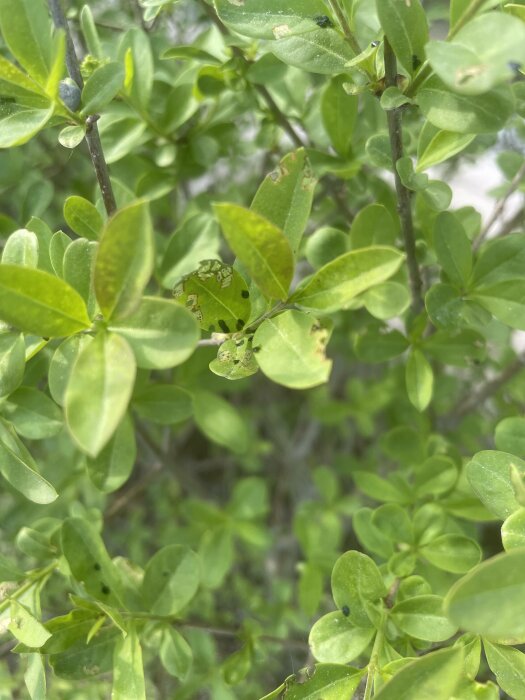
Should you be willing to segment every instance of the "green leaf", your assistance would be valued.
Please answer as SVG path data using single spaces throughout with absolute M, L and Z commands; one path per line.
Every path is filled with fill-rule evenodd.
M 262 292 L 270 299 L 286 299 L 293 274 L 294 266 L 292 248 L 281 230 L 257 213 L 234 204 L 217 204 L 214 208 L 228 244 Z
M 525 62 L 525 26 L 520 20 L 502 12 L 496 12 L 477 16 L 460 29 L 451 41 L 431 41 L 425 46 L 426 56 L 435 72 L 443 82 L 456 92 L 468 95 L 477 95 L 485 93 L 500 83 L 510 81 L 513 77 L 512 62 L 520 64 Z M 496 35 L 498 40 L 494 41 Z
M 453 29 L 458 22 L 465 14 L 467 10 L 471 9 L 471 0 L 451 0 L 450 5 L 450 28 Z M 477 12 L 482 12 L 493 8 L 501 4 L 501 0 L 485 0 L 485 2 L 478 3 L 479 7 L 477 8 Z
M 374 697 L 378 700 L 420 700 L 427 698 L 434 700 L 450 700 L 463 672 L 463 649 L 459 647 L 432 652 L 403 666 L 388 683 L 386 683 Z
M 75 641 L 59 653 L 52 653 L 49 657 L 49 662 L 56 676 L 69 680 L 83 680 L 93 684 L 93 677 L 102 674 L 112 671 L 113 651 L 117 642 L 121 637 L 120 631 L 113 628 L 106 628 L 98 631 L 94 638 L 87 642 L 87 634 L 94 621 L 88 623 L 88 628 L 80 638 L 76 637 Z
M 448 212 L 442 212 L 436 217 L 433 235 L 434 246 L 439 263 L 452 283 L 462 287 L 466 286 L 472 271 L 472 256 L 471 245 L 462 226 L 455 216 Z
M 232 29 L 242 35 L 258 38 L 269 39 L 275 39 L 275 28 L 284 25 L 295 32 L 306 28 L 311 29 L 317 26 L 314 19 L 317 15 L 326 15 L 326 8 L 321 0 L 264 0 L 263 4 L 258 0 L 245 0 L 241 3 L 228 0 L 215 0 L 214 4 L 221 20 Z
M 205 213 L 198 213 L 185 220 L 169 239 L 160 267 L 160 273 L 164 287 L 170 289 L 184 276 L 194 271 L 201 261 L 218 258 L 220 243 L 219 228 L 214 218 Z
M 481 288 L 490 287 L 507 280 L 520 280 L 525 260 L 525 234 L 517 233 L 490 242 L 483 247 L 474 267 L 472 283 L 476 292 Z
M 351 620 L 340 611 L 336 611 L 323 616 L 312 627 L 309 637 L 309 644 L 316 660 L 323 662 L 340 663 L 345 664 L 356 658 L 365 651 L 377 631 L 372 627 L 356 627 Z
M 322 227 L 316 231 L 306 239 L 304 252 L 307 260 L 314 268 L 319 268 L 348 251 L 350 241 L 348 235 L 341 230 L 329 227 Z
M 63 341 L 55 351 L 50 363 L 48 376 L 48 380 L 50 393 L 54 401 L 63 407 L 65 399 L 64 397 L 72 368 L 80 351 L 92 340 L 88 335 L 75 335 Z
M 333 363 L 325 357 L 325 348 L 331 332 L 322 327 L 318 321 L 310 315 L 294 310 L 288 310 L 272 318 L 266 319 L 258 328 L 253 338 L 253 348 L 256 353 L 257 362 L 264 374 L 273 381 L 288 387 L 298 389 L 305 389 L 327 382 Z
M 440 495 L 452 489 L 458 478 L 458 471 L 455 464 L 451 458 L 443 455 L 435 455 L 425 460 L 422 465 L 418 465 L 414 475 L 414 484 L 418 497 L 435 496 Z
M 425 60 L 425 45 L 428 40 L 428 29 L 426 15 L 419 0 L 412 0 L 408 3 L 403 0 L 376 0 L 376 8 L 381 26 L 398 59 L 410 75 Z
M 301 148 L 285 156 L 274 171 L 267 175 L 257 192 L 251 205 L 251 210 L 265 218 L 284 233 L 290 244 L 295 255 L 308 220 L 311 209 L 316 180 L 305 150 Z
M 43 109 L 29 108 L 10 103 L 2 104 L 2 112 L 0 120 L 0 148 L 4 149 L 22 145 L 26 143 L 35 135 L 43 129 L 51 118 L 53 114 L 53 106 Z
M 416 172 L 421 172 L 450 158 L 464 150 L 475 138 L 475 134 L 462 134 L 437 128 L 427 121 L 424 125 L 420 132 L 418 143 Z
M 199 556 L 202 562 L 202 568 L 205 573 L 203 577 L 202 584 L 204 588 L 213 590 L 218 588 L 223 585 L 224 579 L 232 567 L 234 560 L 233 533 L 231 529 L 228 525 L 216 527 L 211 530 L 207 530 L 202 537 L 199 547 Z
M 5 97 L 11 97 L 15 99 L 18 104 L 24 105 L 30 107 L 39 107 L 43 108 L 49 106 L 49 98 L 45 95 L 45 90 L 12 62 L 0 55 L 0 88 L 1 94 Z
M 509 647 L 498 644 L 493 644 L 484 638 L 483 643 L 488 665 L 495 675 L 498 683 L 502 690 L 516 700 L 525 700 L 525 655 L 522 651 Z
M 167 616 L 174 616 L 188 604 L 194 597 L 200 584 L 201 576 L 201 567 L 199 558 L 190 548 L 180 545 L 169 545 L 158 551 L 149 561 L 146 567 L 142 584 L 142 593 L 145 604 L 150 612 L 156 615 Z
M 462 95 L 451 92 L 439 79 L 433 78 L 425 82 L 424 86 L 417 93 L 417 101 L 424 115 L 435 126 L 440 129 L 466 134 L 494 133 L 503 128 L 506 122 L 514 110 L 514 100 L 513 95 L 508 86 L 501 86 L 481 95 Z
M 495 443 L 498 450 L 525 457 L 525 418 L 518 416 L 505 418 L 498 423 L 495 430 Z
M 61 530 L 61 548 L 72 575 L 76 581 L 83 584 L 86 591 L 96 599 L 121 608 L 125 597 L 124 587 L 119 570 L 110 558 L 103 541 L 93 524 L 84 519 L 73 517 L 64 520 Z
M 450 619 L 461 628 L 475 634 L 480 634 L 492 640 L 504 639 L 511 643 L 513 638 L 522 639 L 525 635 L 525 549 L 520 548 L 494 557 L 482 563 L 455 584 L 446 596 L 445 609 Z
M 119 424 L 127 408 L 135 380 L 136 366 L 132 351 L 125 339 L 116 334 L 101 332 L 87 345 L 81 350 L 70 374 L 65 396 L 65 412 L 67 425 L 72 436 L 82 450 L 92 457 L 96 457 L 108 442 Z
M 97 243 L 87 240 L 83 238 L 79 238 L 71 243 L 67 248 L 64 254 L 63 263 L 63 277 L 64 281 L 71 285 L 82 297 L 86 304 L 90 318 L 95 315 L 97 308 L 93 282 L 93 273 L 95 258 L 97 251 Z
M 410 491 L 406 483 L 400 480 L 385 479 L 374 473 L 360 470 L 352 471 L 352 477 L 361 491 L 372 498 L 385 502 L 407 503 L 411 501 Z
M 391 613 L 393 622 L 404 632 L 412 637 L 432 642 L 444 641 L 456 633 L 457 627 L 450 623 L 443 612 L 443 600 L 440 596 L 432 595 L 416 595 L 395 605 Z
M 410 303 L 410 295 L 406 286 L 397 282 L 390 282 L 385 282 L 373 287 L 365 292 L 362 297 L 364 305 L 370 314 L 376 318 L 382 320 L 392 318 L 401 314 L 407 309 Z
M 222 666 L 222 673 L 225 683 L 229 685 L 237 685 L 242 682 L 249 672 L 252 666 L 253 658 L 253 652 L 251 644 L 245 644 L 242 648 L 235 652 L 226 659 Z
M 483 361 L 486 356 L 486 352 L 485 341 L 482 335 L 471 330 L 453 331 L 440 330 L 434 333 L 428 338 L 424 340 L 423 348 L 426 354 L 443 363 L 461 367 L 469 367 L 474 363 Z
M 34 648 L 42 647 L 51 635 L 41 623 L 30 613 L 28 609 L 16 600 L 12 600 L 10 606 L 10 620 L 8 628 L 17 640 L 29 647 Z
M 405 509 L 394 503 L 382 505 L 375 509 L 371 521 L 374 527 L 378 530 L 388 539 L 394 542 L 408 543 L 412 545 L 414 537 L 413 530 L 410 519 L 407 514 Z
M 149 279 L 154 265 L 154 248 L 153 233 L 147 204 L 143 202 L 136 202 L 118 211 L 108 222 L 101 236 L 95 265 L 94 282 L 97 299 L 103 313 L 108 320 L 122 318 L 132 313 L 139 305 L 143 290 Z
M 4 409 L 4 413 L 13 425 L 19 435 L 31 440 L 38 440 L 51 437 L 59 433 L 63 426 L 62 413 L 56 405 L 46 394 L 31 387 L 21 387 L 9 396 L 9 401 Z
M 349 551 L 338 558 L 332 570 L 331 581 L 332 593 L 336 606 L 344 612 L 348 611 L 351 621 L 360 626 L 370 626 L 370 621 L 364 607 L 364 603 L 368 601 L 373 602 L 378 600 L 386 594 L 386 590 L 381 573 L 373 560 L 363 553 L 356 551 Z
M 42 0 L 19 0 L 14 8 L 12 0 L 0 0 L 0 31 L 10 51 L 20 64 L 29 74 L 33 78 L 43 86 L 46 84 L 52 66 L 53 44 L 51 34 L 51 25 L 45 4 Z
M 305 680 L 302 674 L 289 677 L 284 684 L 260 700 L 280 700 L 283 696 L 288 700 L 339 700 L 352 697 L 361 681 L 365 671 L 339 664 L 317 664 Z M 281 695 L 284 691 L 285 696 Z
M 150 37 L 143 31 L 137 27 L 133 27 L 125 33 L 119 46 L 118 53 L 120 60 L 124 61 L 129 54 L 132 64 L 132 74 L 130 84 L 126 81 L 126 91 L 132 101 L 143 110 L 147 111 L 153 87 L 154 73 L 155 66 Z
M 58 135 L 58 141 L 64 148 L 73 149 L 80 145 L 84 141 L 86 130 L 84 126 L 69 126 L 63 128 Z
M 74 232 L 80 236 L 94 241 L 98 240 L 100 234 L 104 223 L 102 217 L 94 205 L 85 198 L 78 196 L 70 196 L 65 201 L 63 209 L 64 217 L 67 223 Z
M 170 425 L 185 421 L 193 415 L 193 407 L 191 394 L 184 389 L 171 385 L 152 385 L 141 391 L 135 396 L 133 404 L 134 408 L 139 415 L 146 420 L 162 425 Z
M 419 549 L 419 554 L 436 567 L 440 569 L 454 573 L 464 573 L 478 564 L 481 558 L 481 550 L 476 541 L 462 535 L 450 534 L 444 534 L 433 540 Z
M 114 62 L 109 62 L 96 68 L 86 82 L 82 91 L 82 106 L 81 115 L 86 116 L 99 112 L 111 102 L 121 89 L 124 83 L 125 72 L 123 67 L 120 63 Z
M 352 135 L 358 112 L 358 96 L 348 95 L 344 88 L 344 83 L 348 80 L 343 76 L 339 76 L 332 79 L 327 85 L 323 93 L 321 103 L 321 114 L 324 127 L 336 152 L 343 157 L 347 156 L 351 143 Z
M 228 379 L 233 380 L 241 379 L 253 375 L 258 371 L 259 367 L 253 352 L 252 339 L 245 337 L 238 340 L 227 340 L 219 347 L 217 358 L 210 363 L 209 368 L 213 373 Z
M 250 319 L 251 311 L 250 293 L 244 278 L 230 265 L 225 264 L 217 260 L 206 260 L 201 262 L 199 268 L 194 272 L 186 276 L 175 286 L 173 293 L 177 302 L 185 306 L 202 328 L 211 332 L 234 333 L 243 329 Z
M 162 641 L 160 647 L 160 657 L 162 664 L 169 674 L 183 681 L 185 680 L 191 669 L 193 661 L 193 653 L 188 643 L 184 638 L 177 630 L 170 626 L 165 628 L 164 627 Z
M 63 263 L 66 250 L 71 245 L 72 241 L 70 237 L 62 231 L 57 231 L 52 236 L 49 246 L 49 256 L 53 271 L 57 277 L 63 278 Z
M 146 700 L 146 695 L 144 673 L 142 657 L 142 651 L 138 635 L 133 624 L 126 637 L 117 639 L 113 655 L 113 671 L 112 700 Z
M 95 458 L 87 458 L 86 465 L 88 475 L 92 483 L 101 491 L 105 493 L 110 493 L 120 488 L 128 479 L 135 463 L 137 451 L 133 424 L 130 418 L 126 415 L 107 444 Z
M 25 366 L 25 345 L 23 336 L 16 333 L 4 332 L 0 334 L 0 398 L 7 396 L 17 389 L 21 382 L 24 374 Z
M 512 328 L 516 328 L 520 330 L 525 330 L 525 320 L 524 316 L 525 308 L 525 280 L 517 279 L 519 280 L 507 280 L 477 289 L 470 294 L 468 298 L 478 303 L 492 314 L 498 320 Z
M 11 234 L 7 239 L 3 248 L 1 260 L 2 264 L 18 265 L 33 268 L 37 268 L 39 253 L 39 243 L 36 234 L 26 229 L 19 229 Z
M 174 367 L 183 363 L 190 357 L 197 345 L 200 335 L 196 321 L 190 312 L 172 301 L 155 297 L 143 297 L 137 309 L 123 320 L 110 323 L 109 329 L 114 331 L 126 339 L 133 351 L 138 367 L 148 369 L 166 369 Z
M 507 551 L 525 546 L 525 508 L 522 507 L 510 515 L 504 522 L 501 529 L 501 534 L 503 547 Z
M 477 453 L 466 466 L 466 471 L 469 482 L 476 494 L 488 510 L 501 519 L 505 519 L 520 507 L 516 499 L 511 478 L 511 467 L 516 467 L 521 475 L 525 475 L 525 462 L 508 453 L 495 451 L 483 451 Z
M 197 391 L 193 396 L 194 419 L 198 427 L 211 441 L 228 448 L 235 453 L 241 454 L 246 452 L 250 445 L 250 435 L 247 425 L 239 411 L 230 403 L 221 397 L 206 391 Z
M 27 655 L 27 667 L 24 676 L 24 681 L 31 700 L 46 700 L 46 670 L 43 658 L 39 653 L 32 653 Z
M 372 326 L 356 338 L 355 349 L 357 357 L 362 361 L 372 363 L 381 363 L 401 355 L 409 346 L 408 340 L 397 330 L 382 332 L 384 328 Z
M 0 318 L 26 332 L 45 337 L 51 337 L 71 335 L 82 330 L 89 328 L 90 324 L 85 304 L 81 296 L 69 285 L 53 276 L 40 270 L 21 267 L 13 265 L 0 265 Z
M 47 504 L 53 502 L 59 496 L 53 486 L 43 477 L 38 473 L 37 466 L 28 450 L 18 437 L 10 425 L 0 419 L 0 473 L 12 487 L 24 495 L 27 499 L 39 504 Z
M 433 392 L 434 376 L 432 368 L 422 352 L 418 348 L 413 348 L 408 358 L 405 375 L 407 392 L 410 401 L 415 408 L 420 412 L 424 411 L 428 406 L 431 400 Z
M 315 614 L 318 608 L 323 595 L 323 574 L 319 567 L 312 564 L 306 563 L 300 570 L 300 576 L 298 584 L 298 594 L 300 609 L 309 617 Z
M 359 294 L 375 285 L 385 281 L 390 277 L 400 268 L 405 256 L 395 249 L 382 246 L 374 246 L 349 252 L 337 258 L 320 269 L 299 288 L 293 294 L 290 301 L 305 307 L 329 312 L 343 308 Z
M 275 41 L 271 42 L 269 48 L 276 57 L 287 64 L 309 72 L 328 75 L 337 75 L 345 72 L 348 62 L 355 56 L 348 43 L 339 32 L 330 28 L 318 28 L 316 22 L 312 19 L 309 23 L 310 27 L 305 27 L 303 31 L 298 30 L 290 31 L 287 25 L 280 24 L 274 28 Z

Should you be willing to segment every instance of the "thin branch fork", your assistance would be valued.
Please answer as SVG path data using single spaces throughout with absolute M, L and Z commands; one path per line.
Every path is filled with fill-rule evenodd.
M 98 115 L 90 115 L 86 121 L 86 140 L 106 211 L 109 217 L 115 212 L 117 207 L 106 160 L 103 151 L 97 124 Z M 65 15 L 60 0 L 48 0 L 49 6 L 55 27 L 64 31 L 66 39 L 66 64 L 70 76 L 81 90 L 84 84 L 70 29 Z
M 489 398 L 494 395 L 506 384 L 525 368 L 525 353 L 520 355 L 506 368 L 499 375 L 483 384 L 478 390 L 473 392 L 459 401 L 455 408 L 453 408 L 447 419 L 452 425 L 455 421 L 466 416 L 471 412 L 479 408 L 479 405 Z
M 525 162 L 524 162 L 511 181 L 504 196 L 499 199 L 491 216 L 480 234 L 473 244 L 474 251 L 478 249 L 487 237 L 494 225 L 498 222 L 504 211 L 509 199 L 518 189 L 525 178 Z
M 393 169 L 398 202 L 398 208 L 401 224 L 401 229 L 406 255 L 412 298 L 412 310 L 417 313 L 421 311 L 424 306 L 422 294 L 423 285 L 416 256 L 415 238 L 412 215 L 410 191 L 404 186 L 398 173 L 396 165 L 399 159 L 403 157 L 402 130 L 402 121 L 400 107 L 386 111 L 392 156 Z M 385 77 L 386 87 L 397 86 L 397 61 L 394 53 L 386 37 L 384 43 Z

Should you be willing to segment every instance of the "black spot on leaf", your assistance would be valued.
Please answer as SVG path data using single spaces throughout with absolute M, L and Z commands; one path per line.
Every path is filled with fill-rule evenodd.
M 345 606 L 342 607 L 342 612 L 345 617 L 348 617 L 350 613 L 350 611 L 349 607 L 345 605 Z
M 95 569 L 93 570 L 100 571 L 101 569 L 101 568 L 100 564 L 96 563 L 95 563 L 93 567 Z
M 238 319 L 236 325 L 237 330 L 241 330 L 243 329 L 245 325 L 245 321 L 241 319 Z
M 249 298 L 250 294 L 248 290 L 242 290 L 241 293 L 242 298 L 246 299 Z
M 220 319 L 219 321 L 218 319 L 218 324 L 221 330 L 225 333 L 229 333 L 231 331 L 230 330 L 228 326 L 224 320 Z
M 107 585 L 103 584 L 101 586 L 101 590 L 104 595 L 109 595 L 111 591 L 110 592 L 110 588 Z
M 253 347 L 252 350 L 253 353 L 257 353 L 260 352 L 261 348 L 261 346 L 255 346 L 257 347 Z
M 412 58 L 412 66 L 414 70 L 418 68 L 421 64 L 421 60 L 415 55 L 413 55 Z

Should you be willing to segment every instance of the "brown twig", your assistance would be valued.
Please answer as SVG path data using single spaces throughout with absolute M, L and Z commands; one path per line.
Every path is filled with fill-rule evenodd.
M 104 155 L 97 125 L 98 116 L 92 115 L 86 119 L 86 140 L 106 211 L 109 216 L 113 214 L 117 208 L 108 168 Z M 66 39 L 66 64 L 70 76 L 81 90 L 84 84 L 79 64 L 68 23 L 61 5 L 60 0 L 48 0 L 51 13 L 55 27 L 64 30 Z
M 452 410 L 447 417 L 447 423 L 453 424 L 458 419 L 465 417 L 472 411 L 477 409 L 484 401 L 495 394 L 525 367 L 525 353 L 520 355 L 506 368 L 496 377 L 488 381 L 484 384 L 476 391 L 469 393 L 469 395 L 461 399 Z
M 476 250 L 479 248 L 490 232 L 495 223 L 499 220 L 506 206 L 509 199 L 517 190 L 525 177 L 525 161 L 510 182 L 506 192 L 498 201 L 492 214 L 478 237 L 473 244 L 473 249 Z
M 411 195 L 409 190 L 404 186 L 398 173 L 396 165 L 399 159 L 403 157 L 402 126 L 401 108 L 386 111 L 389 133 L 393 167 L 402 235 L 405 249 L 412 297 L 412 309 L 417 313 L 423 308 L 422 283 L 419 267 L 417 261 L 411 205 Z M 396 57 L 386 37 L 384 43 L 385 77 L 385 87 L 395 87 L 397 83 L 397 62 Z

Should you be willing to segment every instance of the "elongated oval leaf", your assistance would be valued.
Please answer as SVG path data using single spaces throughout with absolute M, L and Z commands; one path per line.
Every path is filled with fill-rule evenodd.
M 89 240 L 97 240 L 101 232 L 103 225 L 103 221 L 102 217 L 94 205 L 90 201 L 79 196 L 71 196 L 66 199 L 63 209 L 64 217 L 67 223 L 76 234 Z
M 136 365 L 132 351 L 125 339 L 114 333 L 99 333 L 92 341 L 81 350 L 71 372 L 65 395 L 66 422 L 71 434 L 81 449 L 92 457 L 96 457 L 111 438 L 126 411 L 134 384 L 136 369 Z
M 420 700 L 425 697 L 434 700 L 450 700 L 463 673 L 463 651 L 460 647 L 433 652 L 404 666 L 374 697 L 378 700 Z
M 5 333 L 0 333 L 0 398 L 7 396 L 13 392 L 18 387 L 22 380 L 24 374 L 25 364 L 25 345 L 23 336 L 20 334 L 3 332 Z
M 483 635 L 490 639 L 504 639 L 523 638 L 525 634 L 525 549 L 521 548 L 494 557 L 484 562 L 456 583 L 446 596 L 445 609 L 450 619 L 463 630 Z
M 61 280 L 41 270 L 11 265 L 0 265 L 0 318 L 24 331 L 44 337 L 68 336 L 90 327 L 90 322 L 84 301 L 77 291 Z
M 233 2 L 229 0 L 215 0 L 215 6 L 218 14 L 222 21 L 239 34 L 256 38 L 275 39 L 275 27 L 286 26 L 291 30 L 312 29 L 316 27 L 314 17 L 326 15 L 326 8 L 321 0 L 266 0 L 262 3 L 258 0 L 244 0 L 240 2 Z
M 340 610 L 323 616 L 312 627 L 309 637 L 309 644 L 316 659 L 321 662 L 342 663 L 348 663 L 360 655 L 368 646 L 375 633 L 375 629 L 371 627 L 357 627 Z
M 333 363 L 325 357 L 325 350 L 330 334 L 327 328 L 323 328 L 317 320 L 308 314 L 293 310 L 288 310 L 273 318 L 266 319 L 257 330 L 254 336 L 252 345 L 256 360 L 264 374 L 277 383 L 296 389 L 305 389 L 327 382 Z
M 245 267 L 256 284 L 268 298 L 286 300 L 293 273 L 294 265 L 292 248 L 282 231 L 260 215 L 235 204 L 217 204 L 215 209 L 224 234 L 230 247 Z
M 186 606 L 195 595 L 199 586 L 201 577 L 201 567 L 199 558 L 192 550 L 187 547 L 179 545 L 170 545 L 159 550 L 149 561 L 145 571 L 142 587 L 142 592 L 145 603 L 152 614 L 169 616 L 177 614 L 182 608 Z
M 457 631 L 457 627 L 448 620 L 443 611 L 443 600 L 440 596 L 432 595 L 416 595 L 396 604 L 392 610 L 392 619 L 401 630 L 410 636 L 427 641 L 436 642 L 443 641 L 451 637 Z
M 1 259 L 3 264 L 19 265 L 33 268 L 37 267 L 39 254 L 39 244 L 38 239 L 35 233 L 26 229 L 19 229 L 11 234 L 5 243 Z
M 422 64 L 425 58 L 425 45 L 428 40 L 428 29 L 426 16 L 419 0 L 411 0 L 407 2 L 403 0 L 376 0 L 377 13 L 382 27 L 398 59 L 406 70 L 411 73 Z
M 87 473 L 93 484 L 101 491 L 105 493 L 110 493 L 118 489 L 128 480 L 134 465 L 137 452 L 134 427 L 132 421 L 129 416 L 125 416 L 108 443 L 95 458 L 87 458 L 86 463 Z
M 113 657 L 113 673 L 112 700 L 146 700 L 145 683 L 141 644 L 134 626 L 126 636 L 118 640 L 115 647 Z
M 467 465 L 466 472 L 470 485 L 488 510 L 499 518 L 504 519 L 520 508 L 516 498 L 511 479 L 511 467 L 516 468 L 520 474 L 525 475 L 525 462 L 519 458 L 505 452 L 488 450 L 477 453 Z
M 154 256 L 153 233 L 147 205 L 143 202 L 138 202 L 120 210 L 107 224 L 101 236 L 95 266 L 94 280 L 96 296 L 101 309 L 107 319 L 122 318 L 132 313 L 139 304 L 143 290 L 149 279 L 153 268 Z
M 395 249 L 384 246 L 375 246 L 345 253 L 318 270 L 310 279 L 293 294 L 290 300 L 304 307 L 326 311 L 335 311 L 343 308 L 359 294 L 391 277 L 400 267 L 404 259 L 404 255 Z
M 94 71 L 85 84 L 82 93 L 82 114 L 85 116 L 96 113 L 105 107 L 117 94 L 123 86 L 125 75 L 124 67 L 120 63 L 114 62 L 110 62 L 100 66 Z
M 257 192 L 251 205 L 251 210 L 264 217 L 282 231 L 290 243 L 294 254 L 296 253 L 310 213 L 316 181 L 307 156 L 305 150 L 301 148 L 285 156 L 274 171 L 267 175 Z
M 39 474 L 35 463 L 30 453 L 11 427 L 0 419 L 0 473 L 12 487 L 24 495 L 27 499 L 40 504 L 47 504 L 53 502 L 59 496 L 53 486 L 43 477 Z
M 0 0 L 0 30 L 7 45 L 13 55 L 29 74 L 42 85 L 46 84 L 52 65 L 53 44 L 51 34 L 51 25 L 46 6 L 43 0 L 17 0 L 15 8 L 11 0 Z

